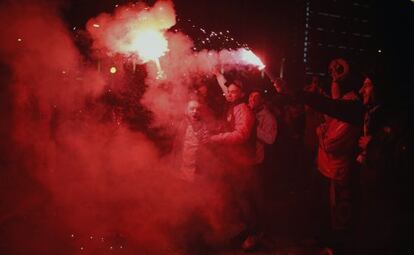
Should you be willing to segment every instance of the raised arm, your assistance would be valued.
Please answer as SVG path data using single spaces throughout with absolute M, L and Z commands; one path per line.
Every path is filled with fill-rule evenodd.
M 215 74 L 217 81 L 224 95 L 227 96 L 228 94 L 228 89 L 226 85 L 225 84 L 227 80 L 226 79 L 223 74 L 217 71 L 213 74 Z

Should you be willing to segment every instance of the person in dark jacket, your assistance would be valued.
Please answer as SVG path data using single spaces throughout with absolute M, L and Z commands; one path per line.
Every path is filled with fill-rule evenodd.
M 234 218 L 239 218 L 241 225 L 244 225 L 239 234 L 240 238 L 245 240 L 242 243 L 242 249 L 247 250 L 252 250 L 257 247 L 258 241 L 258 215 L 256 202 L 258 185 L 257 181 L 258 177 L 255 171 L 256 147 L 256 132 L 255 128 L 256 122 L 255 115 L 246 103 L 244 98 L 245 94 L 243 85 L 240 80 L 227 81 L 222 74 L 216 72 L 217 80 L 229 104 L 225 126 L 221 132 L 213 135 L 209 138 L 211 144 L 220 147 L 220 154 L 226 156 L 223 159 L 223 166 L 225 166 L 225 186 L 229 195 L 230 207 L 229 209 L 235 212 Z

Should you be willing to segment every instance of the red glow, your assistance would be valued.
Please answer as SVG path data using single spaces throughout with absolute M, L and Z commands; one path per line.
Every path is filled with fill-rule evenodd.
M 33 238 L 30 231 L 18 231 L 6 241 L 23 250 L 12 254 L 56 254 L 56 252 L 44 252 L 45 247 L 64 245 L 50 242 L 50 235 L 69 236 L 74 233 L 69 242 L 85 252 L 96 253 L 101 246 L 108 245 L 101 238 L 106 233 L 116 230 L 128 237 L 141 253 L 162 254 L 173 249 L 178 241 L 176 233 L 194 227 L 187 222 L 197 208 L 215 238 L 228 234 L 228 226 L 232 224 L 227 194 L 219 179 L 191 186 L 176 179 L 169 155 L 162 157 L 153 142 L 143 134 L 122 125 L 114 127 L 113 123 L 102 121 L 107 114 L 107 106 L 97 102 L 92 109 L 86 109 L 85 101 L 99 102 L 105 87 L 108 74 L 118 74 L 123 70 L 118 62 L 110 62 L 106 55 L 99 56 L 116 66 L 106 66 L 103 72 L 80 64 L 83 58 L 72 41 L 72 34 L 60 20 L 58 11 L 47 5 L 28 5 L 22 6 L 16 5 L 0 9 L 0 16 L 11 22 L 0 24 L 4 37 L 12 39 L 0 41 L 0 59 L 9 66 L 13 77 L 11 81 L 13 113 L 10 119 L 15 150 L 25 152 L 15 156 L 22 159 L 21 169 L 12 169 L 27 175 L 43 193 L 39 195 L 17 190 L 8 191 L 14 216 L 41 209 L 47 215 L 40 219 L 28 217 L 43 232 L 34 241 L 29 243 Z M 188 90 L 193 78 L 211 72 L 220 63 L 243 64 L 235 54 L 224 54 L 214 51 L 192 52 L 193 42 L 184 33 L 171 33 L 167 31 L 175 22 L 175 15 L 171 1 L 163 1 L 150 8 L 140 3 L 126 11 L 125 7 L 118 7 L 115 15 L 102 14 L 87 24 L 95 49 L 112 56 L 118 53 L 128 58 L 137 55 L 142 62 L 154 60 L 156 64 L 147 64 L 148 77 L 145 81 L 148 88 L 140 102 L 129 102 L 133 108 L 139 103 L 153 112 L 155 126 L 182 122 L 183 106 L 188 98 Z M 168 90 L 159 85 L 157 65 L 162 65 L 169 85 Z M 219 176 L 224 167 L 213 160 L 209 164 Z M 137 42 L 126 43 L 141 31 L 149 31 Z M 17 43 L 22 35 L 27 43 Z M 156 50 L 147 50 L 154 45 Z
M 117 8 L 114 16 L 110 16 L 103 14 L 94 19 L 91 19 L 88 23 L 87 28 L 95 40 L 94 44 L 96 48 L 105 48 L 111 53 L 119 53 L 128 56 L 134 55 L 138 57 L 143 64 L 153 60 L 157 69 L 157 73 L 156 78 L 164 77 L 159 58 L 164 56 L 169 49 L 169 42 L 163 33 L 175 24 L 175 12 L 171 1 L 157 1 L 153 7 L 149 7 L 142 3 Z

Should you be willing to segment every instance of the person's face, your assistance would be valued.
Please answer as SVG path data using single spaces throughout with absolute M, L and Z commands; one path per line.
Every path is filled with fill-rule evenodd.
M 372 81 L 368 78 L 367 77 L 364 81 L 362 88 L 359 91 L 359 92 L 363 98 L 363 103 L 366 105 L 372 102 L 374 98 L 374 94 L 373 89 L 374 89 Z
M 228 94 L 226 98 L 228 102 L 232 103 L 235 102 L 243 97 L 243 93 L 239 87 L 233 84 L 230 84 L 228 88 Z
M 256 109 L 261 106 L 262 102 L 262 100 L 261 96 L 259 92 L 253 92 L 249 95 L 249 99 L 248 103 L 250 108 L 252 109 Z
M 201 105 L 196 101 L 190 101 L 187 106 L 187 111 L 186 113 L 190 120 L 199 120 L 201 117 Z

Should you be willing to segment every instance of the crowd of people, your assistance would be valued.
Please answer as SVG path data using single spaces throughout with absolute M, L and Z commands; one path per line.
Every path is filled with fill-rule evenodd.
M 260 90 L 250 89 L 239 79 L 227 79 L 220 71 L 214 74 L 226 102 L 224 116 L 217 114 L 207 84 L 198 85 L 189 100 L 185 112 L 186 120 L 180 129 L 178 143 L 180 149 L 178 172 L 181 179 L 194 183 L 203 178 L 212 178 L 213 166 L 220 165 L 222 169 L 220 177 L 225 186 L 229 207 L 238 212 L 239 220 L 243 227 L 239 229 L 240 245 L 245 251 L 255 250 L 268 230 L 275 212 L 271 210 L 278 202 L 275 195 L 275 185 L 287 185 L 301 187 L 301 180 L 308 180 L 314 205 L 312 215 L 317 227 L 313 230 L 318 243 L 328 252 L 339 254 L 393 254 L 404 243 L 403 232 L 409 225 L 408 189 L 405 183 L 408 177 L 410 144 L 407 117 L 400 108 L 388 104 L 382 89 L 385 85 L 378 72 L 365 73 L 363 84 L 357 84 L 352 80 L 348 63 L 342 59 L 334 59 L 329 66 L 330 80 L 330 92 L 323 89 L 316 75 L 303 90 L 292 91 L 282 79 L 273 80 L 274 90 L 267 94 Z M 212 158 L 221 164 L 214 164 Z M 283 176 L 280 172 L 290 172 Z

